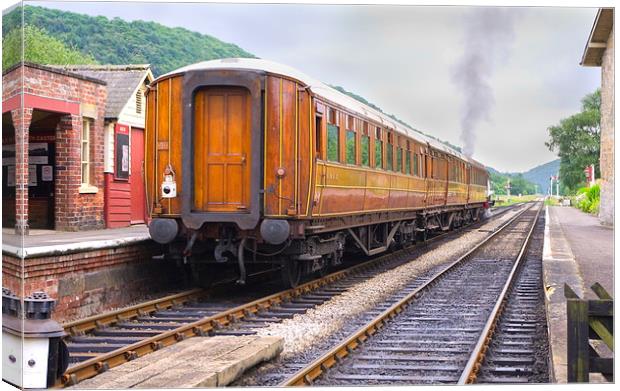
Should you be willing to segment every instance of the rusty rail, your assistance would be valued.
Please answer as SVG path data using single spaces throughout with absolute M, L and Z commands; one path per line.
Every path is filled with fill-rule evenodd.
M 98 328 L 104 327 L 118 322 L 132 319 L 145 314 L 164 309 L 170 308 L 176 305 L 182 304 L 205 295 L 205 291 L 201 289 L 194 289 L 186 291 L 120 309 L 96 315 L 86 318 L 74 321 L 63 323 L 62 326 L 69 335 L 80 335 L 89 332 Z
M 374 334 L 385 325 L 388 321 L 396 316 L 401 312 L 423 292 L 428 289 L 439 279 L 462 262 L 467 259 L 482 246 L 493 238 L 511 224 L 534 205 L 534 203 L 525 208 L 490 235 L 458 259 L 444 268 L 428 281 L 387 309 L 379 315 L 344 339 L 343 341 L 323 355 L 301 369 L 292 376 L 279 384 L 280 387 L 291 386 L 302 386 L 309 385 L 325 371 L 332 367 Z
M 383 255 L 346 269 L 328 275 L 319 279 L 311 281 L 297 287 L 283 291 L 199 320 L 162 333 L 127 346 L 105 353 L 69 367 L 56 383 L 55 387 L 63 387 L 77 384 L 81 381 L 93 377 L 102 372 L 193 336 L 203 336 L 215 330 L 271 307 L 290 300 L 358 272 L 377 266 L 408 249 L 406 248 L 395 253 Z M 159 309 L 168 308 L 173 305 L 184 303 L 207 292 L 196 289 L 159 299 L 77 321 L 67 323 L 63 325 L 69 334 L 77 335 L 86 332 L 123 320 L 127 320 Z M 426 245 L 460 232 L 463 228 L 431 238 L 422 244 Z M 512 208 L 507 208 L 493 217 L 497 217 Z M 496 234 L 499 230 L 485 239 L 480 245 L 488 240 Z M 522 211 L 507 223 L 511 222 L 523 212 Z

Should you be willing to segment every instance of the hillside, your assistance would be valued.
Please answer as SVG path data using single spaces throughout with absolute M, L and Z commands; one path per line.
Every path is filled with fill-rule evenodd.
M 97 17 L 34 6 L 24 6 L 24 23 L 41 29 L 48 35 L 62 42 L 70 48 L 76 49 L 100 63 L 107 64 L 150 63 L 155 77 L 194 62 L 229 57 L 256 57 L 233 44 L 227 43 L 208 35 L 202 34 L 178 27 L 172 28 L 154 22 L 138 21 L 128 22 L 119 18 L 109 19 L 102 16 Z M 10 31 L 20 27 L 20 10 L 18 6 L 15 10 L 3 16 L 3 37 L 7 36 Z
M 538 186 L 536 190 L 540 194 L 547 194 L 549 185 L 549 178 L 553 175 L 557 175 L 559 168 L 559 158 L 552 161 L 535 167 L 523 173 L 502 173 L 491 167 L 487 167 L 490 174 L 494 190 L 498 194 L 505 194 L 504 186 L 509 178 L 511 182 L 512 194 L 522 193 L 523 194 L 533 194 L 534 185 Z
M 523 177 L 527 180 L 533 183 L 538 184 L 540 190 L 542 194 L 547 194 L 549 185 L 550 176 L 556 175 L 559 171 L 560 164 L 560 160 L 558 159 L 552 161 L 538 166 L 531 169 L 524 173 L 523 172 Z
M 18 29 L 14 29 L 4 36 L 2 42 L 2 67 L 3 71 L 23 59 L 29 62 L 61 65 L 70 64 L 95 64 L 96 62 L 92 57 L 88 56 L 77 50 L 68 47 L 61 41 L 48 35 L 42 30 L 28 24 L 24 29 L 23 33 Z M 26 50 L 22 57 L 22 43 Z

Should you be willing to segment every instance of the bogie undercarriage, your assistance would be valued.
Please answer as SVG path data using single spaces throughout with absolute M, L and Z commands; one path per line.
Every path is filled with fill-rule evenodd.
M 176 259 L 177 263 L 182 266 L 195 285 L 208 286 L 222 278 L 222 273 L 233 273 L 237 284 L 245 284 L 248 276 L 261 273 L 270 272 L 277 274 L 285 287 L 296 287 L 306 275 L 323 275 L 342 264 L 346 254 L 357 254 L 356 258 L 376 255 L 394 249 L 406 247 L 425 240 L 431 235 L 468 225 L 483 217 L 483 207 L 465 209 L 424 211 L 407 220 L 391 221 L 352 227 L 344 227 L 334 231 L 290 237 L 280 244 L 268 244 L 254 231 L 240 231 L 232 226 L 225 226 L 220 229 L 216 238 L 205 235 L 206 229 L 184 232 L 180 239 L 170 244 L 167 254 L 168 258 Z

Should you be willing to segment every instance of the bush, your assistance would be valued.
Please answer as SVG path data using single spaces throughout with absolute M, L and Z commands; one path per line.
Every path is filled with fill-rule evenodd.
M 578 194 L 576 198 L 577 202 L 577 207 L 586 213 L 597 214 L 599 209 L 600 201 L 600 186 L 597 184 L 589 188 L 584 187 L 584 188 L 579 189 Z

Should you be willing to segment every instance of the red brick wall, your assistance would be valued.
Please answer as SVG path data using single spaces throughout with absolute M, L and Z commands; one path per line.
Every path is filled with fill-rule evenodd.
M 2 285 L 19 295 L 21 291 L 19 275 L 22 261 L 24 266 L 24 296 L 36 291 L 44 291 L 57 301 L 53 316 L 57 321 L 63 321 L 90 316 L 108 310 L 127 305 L 150 294 L 178 287 L 182 277 L 174 264 L 170 262 L 152 260 L 152 256 L 160 252 L 159 246 L 148 242 L 121 247 L 97 250 L 72 254 L 22 259 L 3 254 Z
M 79 104 L 81 109 L 79 114 L 65 112 L 56 131 L 56 176 L 55 181 L 56 229 L 68 231 L 104 228 L 104 114 L 107 90 L 104 84 L 62 71 L 49 70 L 38 66 L 25 65 L 16 68 L 3 75 L 3 102 L 21 93 L 21 82 L 23 73 L 23 93 Z M 90 116 L 95 117 L 91 130 L 91 184 L 99 189 L 96 194 L 83 194 L 79 192 L 81 181 L 80 151 L 81 147 L 82 113 L 90 112 Z M 25 139 L 27 148 L 27 132 L 25 138 L 20 134 L 22 125 L 26 132 L 30 122 L 30 116 L 33 108 L 25 108 L 24 116 L 19 108 L 12 111 L 17 143 Z M 27 213 L 27 189 L 24 195 L 18 193 L 16 202 L 18 216 Z M 22 172 L 21 164 L 16 169 L 18 183 Z M 27 184 L 27 164 L 26 160 L 24 180 Z M 21 161 L 18 147 L 17 161 Z

